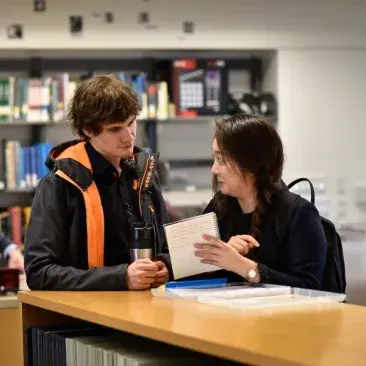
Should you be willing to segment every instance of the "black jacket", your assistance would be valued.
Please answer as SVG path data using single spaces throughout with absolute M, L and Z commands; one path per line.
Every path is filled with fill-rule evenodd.
M 3 254 L 4 252 L 7 247 L 12 244 L 12 242 L 7 236 L 0 232 L 0 254 L 4 255 Z
M 117 265 L 88 268 L 85 216 L 85 207 L 82 196 L 78 189 L 55 174 L 57 166 L 53 158 L 56 150 L 57 154 L 76 142 L 72 142 L 55 148 L 47 159 L 46 164 L 51 170 L 38 184 L 32 206 L 31 214 L 25 240 L 25 267 L 27 282 L 30 289 L 47 290 L 121 290 L 126 289 L 126 282 L 125 275 L 129 262 L 125 261 Z M 170 269 L 170 260 L 162 224 L 169 221 L 157 176 L 154 176 L 151 191 L 151 197 L 155 211 L 155 226 L 157 233 L 157 248 L 158 258 L 163 260 Z M 71 161 L 67 167 L 75 177 L 82 178 L 85 171 L 84 167 L 75 161 Z M 135 155 L 137 162 L 142 154 L 140 149 L 135 149 Z M 117 245 L 121 243 L 110 243 L 110 245 Z M 104 217 L 105 221 L 109 219 Z
M 285 192 L 279 191 L 273 198 L 273 202 L 264 215 L 260 229 L 260 234 L 256 241 L 261 245 L 252 252 L 253 258 L 258 264 L 262 283 L 267 283 L 313 289 L 320 289 L 326 258 L 327 244 L 319 214 L 315 206 L 303 198 L 300 199 L 289 226 L 289 235 L 283 243 L 279 240 L 276 229 L 277 202 Z M 219 219 L 220 234 L 223 240 L 228 241 L 231 236 L 250 233 L 252 220 L 252 214 L 243 214 L 236 198 L 229 198 L 230 213 Z M 232 281 L 242 281 L 243 279 L 234 273 L 218 271 L 215 277 L 225 275 Z M 214 202 L 212 200 L 204 212 L 216 211 Z

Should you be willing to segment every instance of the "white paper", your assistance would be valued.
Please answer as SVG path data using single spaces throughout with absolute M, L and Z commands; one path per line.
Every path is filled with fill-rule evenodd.
M 194 248 L 194 243 L 201 242 L 205 242 L 201 235 L 206 234 L 213 236 L 219 237 L 216 215 L 214 212 L 183 220 L 172 224 L 164 225 L 175 280 L 178 279 L 189 276 L 206 272 L 217 271 L 219 267 L 212 265 L 201 263 L 201 258 L 195 256 L 194 252 L 198 249 Z

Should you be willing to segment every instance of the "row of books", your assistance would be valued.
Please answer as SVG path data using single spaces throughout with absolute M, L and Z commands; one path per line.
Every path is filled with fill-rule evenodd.
M 146 73 L 135 73 L 119 72 L 117 74 L 120 79 L 132 86 L 139 98 L 139 101 L 142 108 L 139 118 L 142 119 L 161 119 L 163 120 L 171 117 L 175 117 L 175 113 L 174 104 L 169 103 L 168 85 L 166 81 L 158 82 L 151 82 L 147 80 Z
M 72 366 L 109 366 L 170 365 L 228 365 L 232 363 L 217 358 L 171 346 L 136 336 L 93 325 L 80 325 L 65 326 L 29 327 L 26 332 L 26 366 L 44 366 L 48 365 L 59 366 L 63 365 Z
M 32 189 L 36 187 L 40 179 L 48 173 L 48 169 L 45 165 L 45 161 L 49 153 L 53 146 L 48 143 L 40 143 L 29 146 L 21 146 L 20 142 L 15 140 L 8 140 L 2 139 L 0 142 L 0 190 L 25 190 Z
M 31 210 L 31 206 L 22 207 L 18 206 L 14 206 L 3 210 L 0 213 L 0 231 L 10 238 L 12 242 L 20 246 L 22 246 L 24 242 L 24 238 L 25 234 L 28 224 L 30 216 Z
M 60 121 L 64 120 L 66 116 L 68 102 L 73 95 L 77 85 L 76 81 L 71 81 L 68 73 L 61 73 L 61 74 L 39 78 L 30 78 L 10 76 L 8 77 L 0 77 L 0 122 L 21 121 L 37 122 Z
M 0 122 L 18 122 L 22 121 L 33 122 L 56 122 L 65 121 L 67 113 L 68 104 L 73 96 L 80 80 L 71 80 L 69 73 L 63 73 L 54 76 L 50 76 L 39 78 L 28 78 L 11 76 L 7 77 L 0 77 Z M 138 95 L 142 110 L 139 118 L 144 119 L 165 119 L 175 116 L 174 104 L 169 103 L 168 87 L 167 82 L 149 82 L 145 73 L 136 73 L 118 72 L 117 75 L 120 79 L 130 84 Z

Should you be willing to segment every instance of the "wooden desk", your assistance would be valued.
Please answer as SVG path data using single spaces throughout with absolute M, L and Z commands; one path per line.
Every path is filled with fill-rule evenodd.
M 22 352 L 21 327 L 18 297 L 15 295 L 10 296 L 0 296 L 0 348 L 1 366 L 18 366 L 22 365 Z
M 260 314 L 250 316 L 238 311 L 182 300 L 154 298 L 147 292 L 33 292 L 20 292 L 19 299 L 22 303 L 23 326 L 55 324 L 77 318 L 200 352 L 254 365 L 364 365 L 366 356 L 366 308 L 352 305 L 336 304 L 332 308 L 314 310 Z

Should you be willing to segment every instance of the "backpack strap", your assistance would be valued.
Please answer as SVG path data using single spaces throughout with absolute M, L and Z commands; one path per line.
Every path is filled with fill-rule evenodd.
M 298 178 L 286 186 L 282 181 L 282 188 L 277 195 L 275 199 L 276 217 L 275 222 L 276 232 L 279 239 L 281 243 L 285 240 L 288 234 L 291 220 L 295 207 L 300 195 L 294 193 L 289 191 L 293 187 L 297 184 L 304 181 L 308 182 L 310 186 L 311 196 L 311 203 L 315 205 L 315 191 L 313 185 L 309 179 L 305 178 Z
M 290 224 L 294 209 L 295 203 L 299 196 L 292 193 L 288 190 L 282 190 L 278 193 L 274 203 L 276 211 L 275 220 L 275 225 L 277 236 L 280 242 L 281 243 L 285 241 L 288 235 Z
M 299 178 L 295 180 L 289 184 L 287 185 L 288 189 L 290 189 L 296 185 L 297 184 L 301 182 L 308 182 L 310 186 L 311 198 L 311 203 L 314 204 L 315 204 L 315 190 L 313 185 L 311 181 L 307 178 L 302 177 L 304 178 Z

